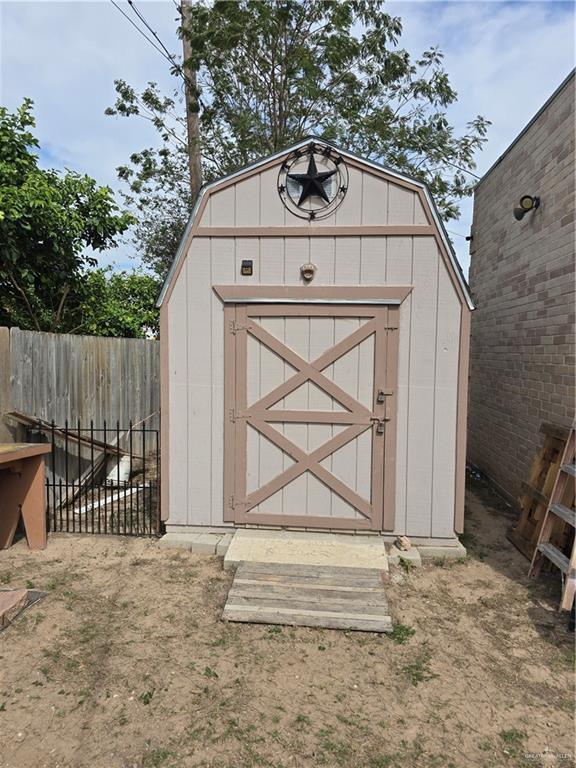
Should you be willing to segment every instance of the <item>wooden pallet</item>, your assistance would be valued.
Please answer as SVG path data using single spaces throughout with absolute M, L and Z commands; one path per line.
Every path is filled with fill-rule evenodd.
M 342 568 L 323 566 L 244 562 L 238 566 L 223 613 L 222 618 L 228 621 L 314 627 L 375 632 L 381 633 L 393 631 L 381 577 L 382 572 L 376 569 Z
M 573 535 L 576 530 L 576 514 L 574 502 L 575 496 L 576 472 L 576 435 L 573 427 L 564 449 L 561 461 L 560 469 L 553 488 L 529 571 L 529 576 L 534 577 L 538 576 L 543 564 L 548 561 L 558 568 L 563 575 L 563 587 L 560 608 L 566 610 L 571 610 L 576 592 L 576 542 Z M 557 522 L 568 526 L 572 532 L 572 544 L 569 556 L 551 542 L 552 533 Z
M 520 519 L 516 526 L 508 531 L 508 539 L 531 561 L 535 551 L 545 515 L 560 468 L 563 453 L 570 433 L 569 429 L 545 423 L 541 425 L 540 431 L 544 436 L 542 448 L 534 458 L 527 481 L 523 482 L 520 503 L 521 512 Z M 570 527 L 561 520 L 556 520 L 551 533 L 551 542 L 562 551 L 566 548 L 571 534 Z M 571 503 L 570 499 L 565 499 L 568 507 Z

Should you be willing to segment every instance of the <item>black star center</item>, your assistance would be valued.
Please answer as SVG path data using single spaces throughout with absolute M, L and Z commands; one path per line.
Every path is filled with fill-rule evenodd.
M 323 184 L 338 171 L 335 170 L 323 172 L 318 172 L 313 153 L 311 154 L 309 160 L 307 172 L 304 174 L 287 174 L 288 178 L 301 184 L 301 193 L 298 203 L 298 207 L 309 198 L 314 196 L 318 196 L 323 199 L 326 203 L 330 203 Z

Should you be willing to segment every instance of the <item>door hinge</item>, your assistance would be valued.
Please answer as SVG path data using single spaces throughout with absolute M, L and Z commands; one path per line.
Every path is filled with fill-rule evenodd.
M 247 418 L 247 416 L 244 412 L 240 411 L 237 411 L 237 410 L 233 408 L 229 410 L 229 417 L 230 421 L 235 422 L 238 420 L 245 419 Z
M 398 326 L 387 326 L 383 329 L 386 331 L 393 331 L 398 330 Z
M 234 320 L 230 320 L 230 331 L 233 335 L 240 331 L 247 330 L 251 330 L 253 327 L 249 324 L 243 325 L 238 323 Z
M 234 510 L 238 508 L 243 508 L 245 503 L 240 501 L 233 495 L 229 497 L 229 507 Z

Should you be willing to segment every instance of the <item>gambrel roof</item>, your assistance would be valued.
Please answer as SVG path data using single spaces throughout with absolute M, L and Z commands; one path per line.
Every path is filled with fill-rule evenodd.
M 274 165 L 280 165 L 287 156 L 312 144 L 320 146 L 332 147 L 346 159 L 358 167 L 363 167 L 392 183 L 396 182 L 418 193 L 423 200 L 436 235 L 439 247 L 443 253 L 447 267 L 451 273 L 462 301 L 467 305 L 469 309 L 474 309 L 473 301 L 466 281 L 433 199 L 426 184 L 375 162 L 358 156 L 323 139 L 311 136 L 226 176 L 204 185 L 201 189 L 190 216 L 172 265 L 166 278 L 157 303 L 159 307 L 163 304 L 170 292 L 189 247 L 194 233 L 194 227 L 208 198 L 222 188 L 241 181 Z

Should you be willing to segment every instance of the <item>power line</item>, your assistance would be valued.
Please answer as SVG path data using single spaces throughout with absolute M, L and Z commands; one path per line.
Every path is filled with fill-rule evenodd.
M 109 0 L 113 5 L 127 20 L 139 33 L 149 43 L 165 58 L 168 58 L 162 50 L 157 46 L 153 40 L 149 38 L 146 34 L 124 11 L 114 0 Z
M 173 66 L 175 70 L 183 79 L 185 83 L 193 94 L 196 90 L 196 86 L 190 81 L 181 65 L 176 61 L 155 30 L 150 25 L 144 16 L 132 0 L 127 0 L 129 5 L 140 20 L 162 48 L 165 53 L 163 54 Z

